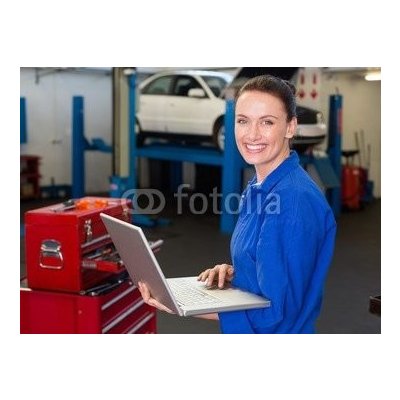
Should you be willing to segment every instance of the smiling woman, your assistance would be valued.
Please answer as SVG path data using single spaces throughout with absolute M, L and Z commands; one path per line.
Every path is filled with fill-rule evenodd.
M 259 76 L 248 81 L 237 94 L 236 102 L 235 135 L 238 149 L 247 162 L 255 167 L 256 176 L 250 181 L 241 198 L 239 217 L 231 241 L 231 257 L 234 265 L 220 264 L 201 272 L 199 279 L 211 286 L 215 281 L 221 289 L 227 281 L 241 289 L 263 296 L 271 301 L 271 307 L 249 310 L 206 314 L 205 319 L 219 319 L 222 333 L 314 333 L 315 323 L 320 311 L 325 280 L 333 253 L 336 230 L 336 224 L 331 210 L 323 194 L 300 165 L 296 152 L 290 151 L 289 142 L 294 135 L 297 127 L 295 90 L 289 83 L 273 76 Z M 146 287 L 142 285 L 140 289 L 146 302 L 165 311 L 164 306 L 153 299 Z
M 297 125 L 297 121 L 295 115 L 290 118 L 281 100 L 277 97 L 271 94 L 258 91 L 247 91 L 238 97 L 236 108 L 236 124 L 235 133 L 237 145 L 240 152 L 246 162 L 255 166 L 257 177 L 257 181 L 260 182 L 285 159 L 289 156 L 289 141 L 295 134 Z

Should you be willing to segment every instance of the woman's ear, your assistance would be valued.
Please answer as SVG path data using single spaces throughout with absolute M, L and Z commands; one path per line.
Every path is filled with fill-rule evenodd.
M 297 130 L 297 118 L 295 117 L 293 117 L 291 121 L 288 124 L 287 131 L 285 137 L 286 138 L 290 139 L 293 138 Z

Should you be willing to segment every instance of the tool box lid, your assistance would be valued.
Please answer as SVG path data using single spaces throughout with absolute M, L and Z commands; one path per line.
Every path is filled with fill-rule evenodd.
M 131 201 L 127 199 L 121 199 L 101 197 L 86 197 L 79 199 L 72 199 L 65 202 L 44 207 L 29 211 L 25 213 L 25 224 L 47 224 L 51 222 L 51 224 L 65 224 L 70 225 L 78 224 L 88 218 L 98 217 L 101 212 L 114 216 L 118 216 L 127 211 L 131 208 Z

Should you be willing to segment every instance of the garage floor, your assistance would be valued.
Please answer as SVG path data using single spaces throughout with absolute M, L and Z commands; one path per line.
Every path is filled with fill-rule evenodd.
M 337 242 L 333 263 L 328 277 L 322 311 L 317 326 L 317 333 L 381 333 L 381 319 L 369 312 L 369 296 L 381 294 L 380 282 L 381 277 L 380 254 L 381 230 L 381 202 L 377 200 L 362 211 L 342 214 L 339 220 Z M 211 214 L 201 216 L 191 215 L 175 215 L 175 208 L 173 204 L 164 212 L 163 217 L 170 218 L 172 222 L 167 226 L 144 230 L 149 239 L 161 238 L 165 241 L 161 251 L 156 254 L 167 278 L 168 277 L 197 275 L 200 271 L 217 263 L 229 262 L 229 236 L 219 233 L 219 217 Z M 158 333 L 219 333 L 219 326 L 217 322 L 203 320 L 196 318 L 181 318 L 164 313 L 158 313 Z M 21 203 L 21 223 L 25 211 L 57 202 L 58 201 L 34 201 Z M 24 238 L 21 236 L 21 277 L 25 274 Z

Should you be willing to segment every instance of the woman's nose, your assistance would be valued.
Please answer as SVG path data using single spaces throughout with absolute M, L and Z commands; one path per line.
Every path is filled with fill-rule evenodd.
M 261 136 L 260 130 L 258 124 L 253 124 L 250 128 L 248 134 L 249 139 L 253 141 L 254 141 L 260 138 Z

